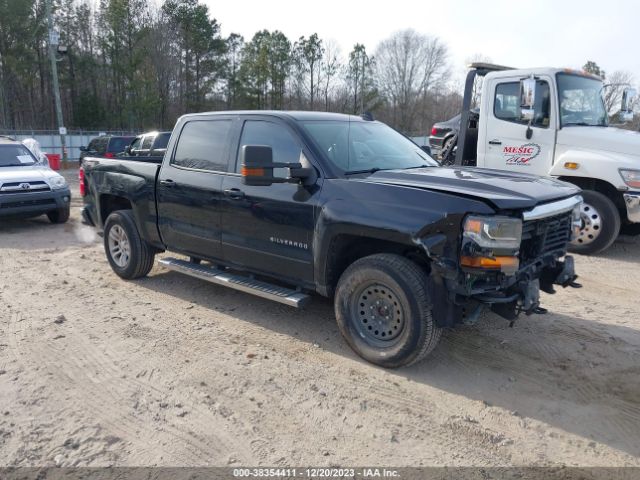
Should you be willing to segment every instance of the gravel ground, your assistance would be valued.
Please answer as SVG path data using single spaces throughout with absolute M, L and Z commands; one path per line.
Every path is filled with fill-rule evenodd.
M 44 217 L 23 221 L 0 221 L 0 466 L 156 466 L 255 465 L 268 466 L 323 465 L 463 466 L 558 465 L 603 466 L 640 465 L 640 318 L 638 304 L 640 238 L 622 237 L 605 255 L 576 258 L 582 289 L 542 295 L 549 314 L 520 318 L 513 328 L 494 314 L 485 314 L 478 324 L 448 331 L 431 358 L 410 368 L 388 371 L 363 362 L 350 350 L 337 332 L 331 302 L 317 297 L 304 312 L 154 267 L 148 278 L 129 282 L 119 279 L 108 267 L 99 236 L 79 222 L 80 201 L 76 192 L 70 223 L 52 226 Z

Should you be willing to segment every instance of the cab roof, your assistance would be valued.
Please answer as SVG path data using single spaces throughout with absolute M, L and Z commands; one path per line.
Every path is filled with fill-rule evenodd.
M 201 116 L 222 115 L 254 115 L 269 116 L 297 121 L 366 121 L 360 116 L 328 112 L 302 111 L 287 111 L 265 110 L 240 110 L 236 111 L 218 111 L 187 114 L 180 118 L 189 118 Z

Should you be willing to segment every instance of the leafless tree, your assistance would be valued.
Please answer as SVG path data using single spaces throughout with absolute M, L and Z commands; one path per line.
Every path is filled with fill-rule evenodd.
M 603 92 L 603 96 L 605 104 L 606 111 L 610 114 L 617 112 L 620 108 L 623 93 L 624 89 L 630 86 L 634 83 L 633 75 L 627 71 L 615 71 L 605 79 L 605 83 L 606 85 Z
M 380 43 L 376 51 L 378 79 L 381 91 L 390 104 L 392 116 L 392 122 L 401 131 L 410 132 L 416 129 L 416 118 L 421 105 L 425 100 L 429 91 L 442 83 L 448 71 L 447 66 L 447 46 L 438 38 L 420 34 L 412 29 L 408 29 L 396 33 Z

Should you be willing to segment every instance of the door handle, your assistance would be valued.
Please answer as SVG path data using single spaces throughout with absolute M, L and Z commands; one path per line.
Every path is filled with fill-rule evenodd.
M 503 143 L 499 140 L 495 139 L 488 142 L 491 145 L 500 145 Z
M 170 179 L 166 179 L 164 180 L 160 180 L 160 184 L 167 187 L 173 187 L 177 184 L 172 180 Z
M 225 189 L 223 192 L 225 196 L 235 199 L 239 199 L 244 197 L 245 193 L 241 190 L 236 188 L 233 188 L 229 189 Z

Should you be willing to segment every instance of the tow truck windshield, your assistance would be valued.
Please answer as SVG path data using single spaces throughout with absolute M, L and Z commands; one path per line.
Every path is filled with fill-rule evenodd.
M 598 79 L 585 76 L 567 73 L 558 73 L 557 78 L 561 124 L 563 126 L 608 126 L 608 116 L 605 107 L 602 95 L 603 83 Z

